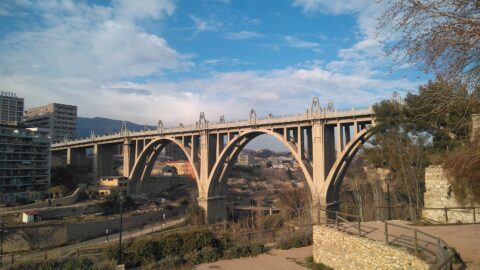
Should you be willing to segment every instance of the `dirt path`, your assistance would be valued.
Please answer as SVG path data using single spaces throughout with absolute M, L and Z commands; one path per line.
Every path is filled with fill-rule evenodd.
M 222 260 L 217 262 L 199 265 L 194 269 L 201 270 L 255 270 L 305 270 L 306 268 L 296 263 L 295 260 L 302 261 L 307 257 L 312 256 L 312 246 L 305 247 L 287 250 L 272 250 L 267 253 L 256 256 L 257 257 L 229 260 Z

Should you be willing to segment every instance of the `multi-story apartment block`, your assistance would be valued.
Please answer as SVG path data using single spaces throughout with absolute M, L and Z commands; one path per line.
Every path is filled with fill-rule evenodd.
M 22 122 L 24 106 L 24 99 L 17 97 L 15 93 L 0 91 L 0 124 L 7 125 L 17 125 Z
M 0 201 L 5 202 L 14 202 L 19 198 L 24 198 L 30 200 L 39 199 L 42 192 L 46 191 L 47 186 L 50 184 L 50 140 L 48 136 L 48 130 L 37 128 L 26 128 L 15 126 L 0 125 Z
M 245 166 L 247 167 L 254 166 L 255 164 L 255 158 L 253 154 L 254 153 L 243 151 L 238 155 L 237 162 L 237 164 L 241 166 Z
M 32 108 L 25 112 L 25 122 L 28 127 L 35 127 L 46 128 L 50 130 L 51 142 L 58 142 L 64 140 L 65 138 L 72 139 L 76 137 L 77 111 L 77 107 L 72 105 L 68 105 L 53 103 L 44 106 Z

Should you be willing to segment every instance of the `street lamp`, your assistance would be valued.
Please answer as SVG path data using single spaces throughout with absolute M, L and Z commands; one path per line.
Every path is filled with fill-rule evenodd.
M 387 186 L 387 194 L 388 212 L 388 220 L 391 220 L 391 204 L 390 191 L 390 187 L 391 181 L 392 179 L 390 171 L 385 177 L 385 182 Z
M 119 241 L 118 260 L 118 264 L 122 264 L 123 260 L 122 241 L 122 229 L 123 215 L 122 217 L 123 209 L 123 205 L 125 201 L 125 195 L 121 191 L 119 195 L 120 212 L 120 222 L 119 237 Z

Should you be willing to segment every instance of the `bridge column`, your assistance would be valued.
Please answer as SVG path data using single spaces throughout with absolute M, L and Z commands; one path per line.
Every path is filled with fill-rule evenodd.
M 93 150 L 93 174 L 96 181 L 103 176 L 111 176 L 113 173 L 113 160 L 114 152 L 113 145 L 107 145 L 95 144 Z
M 199 206 L 205 210 L 206 222 L 208 224 L 210 224 L 225 220 L 227 219 L 227 201 L 226 197 L 221 196 L 219 197 L 212 197 L 208 198 L 208 197 L 199 198 L 198 201 Z
M 129 140 L 124 140 L 123 147 L 122 145 L 123 165 L 123 176 L 128 177 L 129 177 L 135 161 L 135 150 L 133 145 L 131 141 Z
M 85 154 L 85 150 L 80 148 L 68 148 L 67 151 L 67 165 L 71 166 L 75 168 L 79 168 L 80 166 L 84 164 Z
M 325 171 L 324 154 L 324 139 L 323 128 L 322 124 L 317 120 L 312 126 L 312 152 L 313 174 L 313 182 L 315 186 L 320 187 L 322 186 L 325 180 L 326 175 Z

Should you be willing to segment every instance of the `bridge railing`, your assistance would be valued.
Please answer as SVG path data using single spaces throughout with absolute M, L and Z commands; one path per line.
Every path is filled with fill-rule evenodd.
M 384 222 L 384 237 L 385 244 L 390 245 L 401 246 L 413 251 L 415 255 L 421 257 L 434 265 L 436 270 L 451 270 L 454 263 L 460 264 L 460 269 L 466 265 L 464 263 L 460 258 L 454 249 L 448 246 L 447 243 L 440 238 L 434 236 L 417 229 L 404 226 L 385 221 Z M 397 229 L 397 233 L 391 233 L 395 228 Z M 404 232 L 405 233 L 398 233 L 398 228 Z
M 345 117 L 361 115 L 372 114 L 371 108 L 365 109 L 353 109 L 349 111 L 331 111 L 323 110 L 314 113 L 310 112 L 283 116 L 274 116 L 252 119 L 228 121 L 220 123 L 209 122 L 207 128 L 224 128 L 253 125 L 272 124 L 283 122 L 300 121 L 312 119 Z M 114 133 L 99 135 L 94 135 L 87 137 L 75 139 L 69 141 L 59 142 L 52 145 L 55 147 L 60 147 L 69 144 L 75 144 L 88 143 L 94 140 L 101 140 L 118 139 L 126 135 L 123 131 Z M 162 133 L 172 133 L 194 131 L 201 128 L 196 125 L 187 125 L 179 127 L 170 127 L 162 128 Z M 157 129 L 150 129 L 152 130 L 134 131 L 128 131 L 128 137 L 156 135 L 161 131 Z

